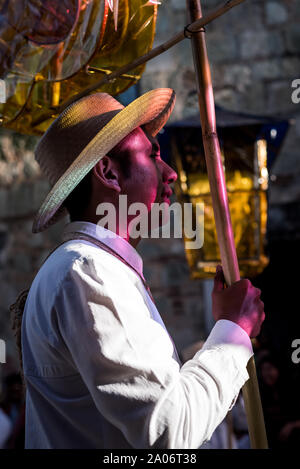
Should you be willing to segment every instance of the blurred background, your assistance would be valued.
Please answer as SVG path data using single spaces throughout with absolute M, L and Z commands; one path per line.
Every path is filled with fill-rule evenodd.
M 220 139 L 225 159 L 224 163 L 238 250 L 243 274 L 262 290 L 266 318 L 261 334 L 255 341 L 256 361 L 269 443 L 271 447 L 290 448 L 300 443 L 300 406 L 299 402 L 300 362 L 292 361 L 293 341 L 300 338 L 299 280 L 300 262 L 300 104 L 292 101 L 292 82 L 300 76 L 300 4 L 298 0 L 252 0 L 233 9 L 206 27 L 206 38 L 214 88 Z M 176 91 L 177 101 L 169 123 L 159 136 L 163 157 L 180 173 L 173 201 L 204 201 L 206 209 L 204 246 L 197 258 L 185 249 L 185 239 L 148 239 L 141 242 L 138 249 L 144 260 L 144 273 L 163 319 L 184 362 L 200 348 L 212 328 L 211 305 L 212 276 L 218 261 L 218 255 L 205 172 L 194 67 L 190 41 L 186 39 L 148 63 L 144 69 L 135 70 L 131 77 L 115 84 L 114 95 L 126 104 L 148 90 L 159 87 L 170 87 Z M 41 264 L 51 249 L 59 242 L 64 220 L 43 233 L 31 234 L 33 217 L 50 188 L 34 159 L 34 149 L 39 137 L 50 122 L 54 104 L 43 107 L 40 88 L 28 98 L 33 77 L 37 72 L 30 61 L 27 72 L 8 63 L 2 75 L 12 96 L 9 105 L 3 105 L 0 138 L 0 330 L 2 361 L 0 366 L 0 447 L 23 448 L 24 430 L 24 399 L 16 348 L 12 331 L 9 309 L 21 290 L 29 287 Z M 142 39 L 145 48 L 134 50 L 139 55 L 167 40 L 187 24 L 186 3 L 182 0 L 163 0 L 160 5 L 141 3 L 152 9 L 148 16 L 139 20 L 148 35 Z M 208 448 L 248 448 L 249 444 L 242 396 L 216 432 Z M 80 91 L 84 78 L 61 81 L 61 89 L 49 81 L 47 85 L 59 104 L 75 86 Z M 203 13 L 219 4 L 218 0 L 202 0 Z M 107 13 L 112 28 L 114 24 L 113 12 L 102 10 L 102 21 Z M 93 68 L 106 68 L 105 55 Z M 118 32 L 123 16 L 121 0 Z M 106 67 L 113 71 L 119 61 Z M 20 86 L 15 80 L 25 76 Z M 4 2 L 0 2 L 0 10 L 3 15 Z M 91 2 L 84 2 L 86 9 Z

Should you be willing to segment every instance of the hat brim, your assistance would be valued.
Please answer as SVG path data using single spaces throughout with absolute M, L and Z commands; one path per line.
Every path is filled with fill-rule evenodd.
M 155 136 L 167 121 L 175 105 L 175 91 L 168 88 L 159 88 L 150 91 L 144 94 L 125 107 L 108 122 L 85 147 L 74 161 L 51 189 L 41 206 L 34 220 L 32 228 L 32 233 L 37 233 L 43 231 L 67 213 L 66 209 L 62 205 L 64 201 L 73 190 L 86 175 L 101 159 L 105 155 L 124 138 L 137 127 L 144 125 L 147 131 L 150 135 Z

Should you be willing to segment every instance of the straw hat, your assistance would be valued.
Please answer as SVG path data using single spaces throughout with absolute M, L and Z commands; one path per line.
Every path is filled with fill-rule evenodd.
M 37 213 L 32 226 L 33 233 L 42 232 L 68 213 L 62 203 L 85 176 L 98 162 L 105 155 L 134 129 L 142 125 L 150 135 L 155 136 L 167 121 L 173 109 L 175 102 L 175 91 L 168 88 L 158 88 L 145 93 L 125 107 L 114 98 L 106 93 L 96 93 L 83 98 L 72 104 L 63 111 L 51 125 L 40 140 L 35 151 L 35 157 L 39 164 L 43 173 L 49 181 L 52 187 Z

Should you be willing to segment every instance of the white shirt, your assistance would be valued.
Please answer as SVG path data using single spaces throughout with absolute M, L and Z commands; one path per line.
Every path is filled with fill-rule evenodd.
M 31 287 L 25 307 L 22 325 L 22 344 L 24 371 L 26 380 L 26 448 L 167 448 L 178 449 L 197 448 L 210 437 L 234 403 L 241 387 L 248 378 L 246 365 L 253 352 L 250 339 L 244 330 L 232 322 L 223 320 L 217 322 L 203 347 L 193 358 L 181 366 L 172 342 L 161 318 L 141 279 L 143 263 L 137 251 L 125 240 L 102 227 L 86 222 L 73 222 L 65 226 L 64 237 L 76 232 L 89 234 L 91 241 L 70 240 L 55 250 L 41 267 Z M 128 264 L 93 243 L 94 238 L 108 246 Z

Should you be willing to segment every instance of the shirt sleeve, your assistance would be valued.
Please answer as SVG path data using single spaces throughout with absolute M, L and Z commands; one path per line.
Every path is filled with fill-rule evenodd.
M 141 294 L 131 281 L 121 277 L 113 278 L 105 272 L 105 267 L 96 266 L 92 258 L 76 260 L 57 292 L 55 304 L 61 334 L 71 354 L 73 362 L 81 375 L 100 413 L 123 433 L 130 445 L 135 448 L 193 449 L 201 446 L 211 435 L 224 418 L 235 400 L 242 386 L 248 378 L 246 364 L 252 353 L 251 343 L 247 335 L 240 327 L 229 321 L 218 321 L 201 351 L 181 367 L 173 357 L 173 345 L 165 329 L 151 318 Z

